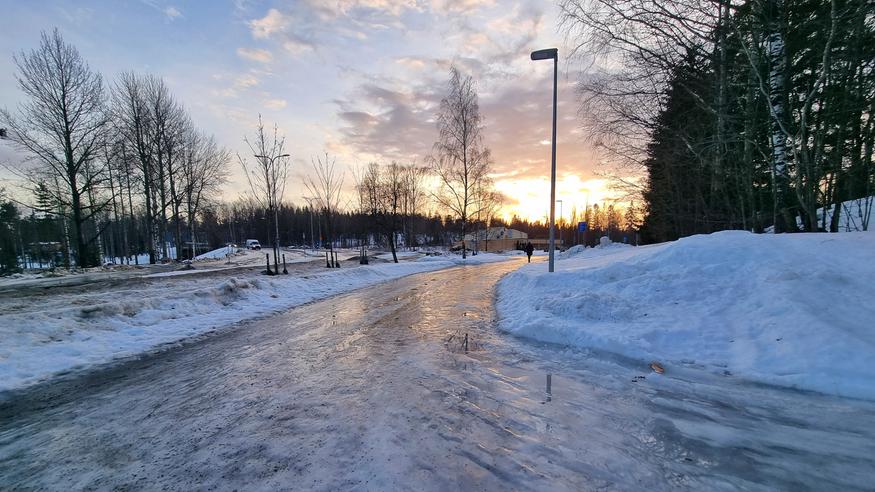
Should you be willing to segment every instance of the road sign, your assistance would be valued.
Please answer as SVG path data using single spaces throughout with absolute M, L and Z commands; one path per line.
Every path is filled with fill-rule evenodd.
M 585 232 L 587 229 L 587 222 L 579 222 L 578 225 L 578 232 Z

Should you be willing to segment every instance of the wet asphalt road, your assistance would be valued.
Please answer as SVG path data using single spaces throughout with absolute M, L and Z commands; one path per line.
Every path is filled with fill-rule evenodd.
M 511 261 L 416 275 L 300 307 L 272 317 L 245 323 L 172 349 L 42 385 L 0 399 L 0 489 L 329 490 L 531 490 L 654 489 L 871 490 L 875 481 L 875 404 L 755 385 L 734 378 L 669 367 L 663 377 L 647 372 L 647 363 L 516 339 L 496 331 L 492 299 L 495 281 L 520 263 Z

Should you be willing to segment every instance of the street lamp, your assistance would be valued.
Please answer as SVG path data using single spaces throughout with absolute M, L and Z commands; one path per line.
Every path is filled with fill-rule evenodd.
M 553 107 L 552 146 L 551 173 L 550 223 L 549 242 L 549 272 L 554 272 L 555 232 L 556 170 L 556 137 L 557 115 L 557 93 L 558 71 L 558 49 L 553 48 L 535 51 L 531 53 L 531 60 L 535 61 L 552 59 L 554 62 Z
M 274 254 L 275 264 L 275 270 L 278 274 L 279 237 L 278 230 L 278 206 L 277 202 L 279 197 L 271 197 L 271 194 L 276 192 L 276 184 L 268 182 L 266 184 L 268 195 L 268 201 L 269 207 L 273 208 L 275 228 Z M 290 157 L 290 154 L 283 154 L 272 157 L 261 155 L 253 155 L 257 158 L 270 160 L 269 168 L 273 170 L 273 164 L 276 159 Z

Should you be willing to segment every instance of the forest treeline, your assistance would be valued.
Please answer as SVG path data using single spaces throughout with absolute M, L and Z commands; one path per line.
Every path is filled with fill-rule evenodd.
M 585 55 L 593 68 L 581 82 L 582 110 L 590 136 L 628 175 L 630 170 L 647 176 L 643 182 L 626 182 L 631 193 L 644 197 L 646 219 L 641 232 L 645 241 L 656 242 L 725 229 L 745 229 L 760 232 L 773 227 L 775 232 L 838 230 L 842 201 L 861 199 L 864 213 L 869 210 L 875 175 L 872 163 L 875 101 L 875 3 L 862 0 L 690 0 L 668 1 L 636 0 L 562 0 L 562 22 L 579 55 Z M 818 218 L 817 209 L 833 205 L 832 212 Z M 868 215 L 859 220 L 867 226 Z
M 373 210 L 360 209 L 352 204 L 332 214 L 334 233 L 333 247 L 356 248 L 363 244 L 391 248 L 450 247 L 459 239 L 460 221 L 451 215 L 439 215 L 429 204 L 429 195 L 423 195 L 425 211 L 413 213 L 407 207 L 394 216 L 372 214 Z M 1 251 L 0 272 L 11 273 L 26 268 L 41 268 L 66 267 L 61 249 L 66 219 L 56 214 L 44 214 L 32 209 L 23 215 L 15 204 L 7 201 L 0 204 Z M 191 250 L 191 243 L 184 244 L 179 256 L 185 258 L 230 244 L 243 245 L 246 239 L 258 239 L 267 247 L 272 244 L 274 224 L 272 211 L 246 197 L 230 203 L 217 200 L 209 200 L 197 214 L 197 250 Z M 573 211 L 569 220 L 559 221 L 557 235 L 566 247 L 577 244 L 597 245 L 600 237 L 607 236 L 617 242 L 636 243 L 636 224 L 640 226 L 640 217 L 636 217 L 629 208 L 623 209 L 605 204 L 590 206 L 588 211 Z M 147 239 L 140 226 L 146 222 L 141 208 L 135 207 L 135 213 L 128 219 L 116 221 L 109 217 L 101 230 L 100 243 L 104 260 L 133 265 L 149 263 Z M 284 247 L 323 248 L 329 247 L 326 218 L 316 205 L 283 203 L 277 209 L 279 229 L 279 244 Z M 488 224 L 483 218 L 469 221 L 467 228 L 473 232 L 488 227 L 506 227 L 525 232 L 532 238 L 547 238 L 549 225 L 543 221 L 532 221 L 514 216 L 507 220 L 495 215 Z M 587 221 L 590 229 L 585 233 L 579 233 L 577 221 Z M 173 233 L 168 233 L 168 249 L 174 254 Z M 183 233 L 184 243 L 189 235 Z

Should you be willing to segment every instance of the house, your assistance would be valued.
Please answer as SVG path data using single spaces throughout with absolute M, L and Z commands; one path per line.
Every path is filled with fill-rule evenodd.
M 516 249 L 521 241 L 524 245 L 528 238 L 527 233 L 517 230 L 511 229 L 504 227 L 494 227 L 476 231 L 465 235 L 465 245 L 468 250 L 490 251 L 504 251 Z M 458 241 L 453 245 L 453 249 L 461 249 L 462 245 L 462 241 Z

